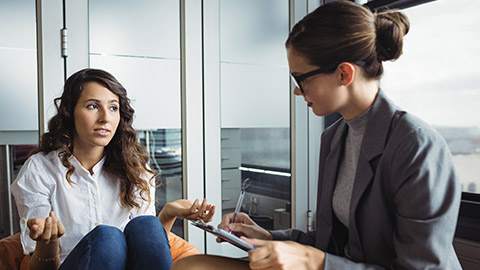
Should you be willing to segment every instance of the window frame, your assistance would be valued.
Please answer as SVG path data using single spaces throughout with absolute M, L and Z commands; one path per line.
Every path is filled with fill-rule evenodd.
M 367 3 L 363 5 L 369 8 L 373 11 L 378 11 L 388 9 L 403 9 L 427 3 L 428 2 L 437 1 L 435 0 L 371 0 Z

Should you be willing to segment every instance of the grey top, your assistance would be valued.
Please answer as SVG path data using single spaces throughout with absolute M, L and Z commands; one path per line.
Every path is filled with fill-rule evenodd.
M 334 212 L 338 219 L 349 229 L 349 215 L 351 198 L 360 151 L 361 145 L 368 120 L 368 112 L 371 110 L 367 110 L 352 120 L 345 121 L 349 128 L 348 130 L 342 163 L 340 165 L 339 171 L 333 195 L 333 199 L 332 203 Z

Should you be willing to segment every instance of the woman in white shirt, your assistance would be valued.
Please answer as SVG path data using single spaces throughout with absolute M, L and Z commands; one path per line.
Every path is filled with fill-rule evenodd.
M 156 218 L 155 213 L 155 173 L 147 166 L 148 156 L 142 145 L 138 142 L 135 131 L 132 126 L 134 111 L 126 94 L 125 88 L 110 74 L 102 70 L 84 69 L 74 74 L 66 81 L 62 97 L 54 99 L 57 113 L 49 122 L 49 131 L 42 136 L 39 146 L 25 163 L 12 187 L 21 220 L 21 241 L 25 254 L 31 254 L 30 269 L 147 269 L 169 269 L 172 263 L 166 230 L 170 230 L 176 216 L 194 220 L 201 218 L 206 221 L 211 220 L 215 208 L 204 201 L 200 204 L 197 200 L 193 203 L 186 200 L 180 200 L 166 205 Z

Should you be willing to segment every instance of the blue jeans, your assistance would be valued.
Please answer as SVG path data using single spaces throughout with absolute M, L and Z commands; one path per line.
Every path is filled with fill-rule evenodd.
M 99 269 L 103 270 L 136 269 L 170 269 L 172 262 L 169 243 L 167 235 L 160 221 L 154 216 L 140 216 L 131 220 L 127 225 L 123 233 L 117 228 L 103 225 L 99 225 L 85 236 L 82 239 L 67 257 L 59 268 L 63 270 L 78 269 Z

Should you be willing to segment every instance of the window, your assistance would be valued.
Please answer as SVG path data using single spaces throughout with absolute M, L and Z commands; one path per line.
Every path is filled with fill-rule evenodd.
M 458 238 L 467 239 L 468 249 L 478 248 L 476 242 L 480 242 L 480 108 L 478 104 L 480 96 L 480 70 L 476 64 L 480 59 L 480 53 L 476 47 L 480 37 L 480 20 L 475 12 L 480 6 L 480 2 L 471 0 L 460 0 L 456 1 L 435 1 L 403 10 L 410 20 L 411 28 L 404 41 L 404 54 L 394 63 L 386 63 L 384 76 L 381 81 L 381 87 L 399 106 L 429 122 L 445 138 L 451 151 L 462 188 L 462 199 L 455 237 L 462 266 L 466 269 L 476 269 L 477 266 L 466 268 L 478 259 L 474 253 L 459 248 Z
M 284 45 L 289 29 L 289 10 L 288 1 L 269 0 L 269 1 L 246 0 L 241 1 L 219 1 L 220 37 L 220 71 L 221 111 L 221 142 L 222 210 L 220 214 L 224 215 L 235 210 L 241 189 L 245 187 L 246 193 L 240 211 L 248 213 L 255 222 L 266 229 L 278 229 L 289 228 L 291 216 L 290 205 L 291 192 L 289 98 L 290 94 L 287 61 Z M 233 257 L 244 257 L 247 253 L 225 245 L 221 254 Z
M 381 88 L 402 108 L 418 116 L 430 124 L 445 138 L 452 153 L 463 191 L 471 193 L 480 193 L 480 107 L 478 106 L 480 98 L 480 70 L 477 63 L 480 59 L 480 52 L 477 47 L 480 40 L 480 19 L 476 13 L 480 6 L 480 2 L 471 0 L 460 0 L 456 1 L 435 1 L 403 10 L 412 24 L 409 33 L 405 36 L 403 54 L 397 61 L 384 63 L 385 73 L 381 81 Z
M 150 155 L 149 165 L 158 175 L 156 179 L 157 186 L 155 202 L 157 215 L 166 203 L 182 198 L 182 163 L 181 148 L 182 138 L 181 134 L 180 83 L 180 13 L 178 0 L 159 1 L 147 0 L 138 2 L 126 1 L 107 1 L 89 0 L 89 57 L 90 67 L 103 69 L 113 74 L 127 90 L 128 95 L 135 110 L 135 119 L 133 124 L 140 142 L 145 145 Z M 183 224 L 181 220 L 177 219 L 172 229 L 174 233 L 183 237 Z
M 38 141 L 38 113 L 37 80 L 36 28 L 35 13 L 35 1 L 2 1 L 0 11 L 0 50 L 0 183 L 0 239 L 19 231 L 19 223 L 14 200 L 10 193 L 10 186 L 27 157 L 30 150 L 35 147 Z

